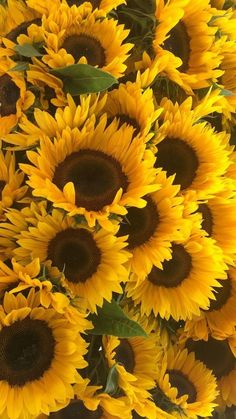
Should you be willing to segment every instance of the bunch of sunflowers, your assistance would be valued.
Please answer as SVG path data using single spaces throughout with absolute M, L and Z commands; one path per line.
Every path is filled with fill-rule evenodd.
M 0 419 L 7 419 L 119 419 L 175 419 L 217 417 L 233 410 L 236 403 L 236 150 L 236 4 L 235 0 L 68 0 L 0 0 L 0 353 Z

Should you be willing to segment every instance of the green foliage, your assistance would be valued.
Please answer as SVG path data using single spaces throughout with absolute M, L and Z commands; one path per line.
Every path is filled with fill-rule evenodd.
M 118 388 L 118 380 L 119 376 L 116 368 L 116 364 L 110 368 L 107 378 L 106 386 L 104 390 L 104 392 L 110 394 L 110 395 L 114 395 L 117 392 Z
M 136 322 L 128 318 L 118 304 L 114 300 L 110 303 L 105 301 L 102 308 L 98 308 L 97 315 L 93 314 L 92 313 L 89 317 L 93 324 L 95 328 L 88 332 L 94 335 L 111 335 L 116 336 L 122 338 L 127 338 L 137 336 L 142 336 L 146 337 L 147 335 L 140 325 Z
M 16 63 L 16 65 L 9 71 L 24 71 L 29 69 L 29 64 L 28 62 L 20 61 Z
M 76 96 L 82 94 L 97 93 L 106 90 L 113 85 L 118 83 L 117 79 L 110 74 L 92 66 L 87 64 L 74 64 L 64 67 L 50 70 L 51 73 L 58 77 L 63 81 L 63 85 L 65 93 L 69 93 L 73 96 Z
M 25 44 L 21 45 L 16 45 L 14 48 L 15 51 L 20 55 L 26 57 L 38 57 L 42 56 L 42 55 L 38 49 L 39 45 L 35 44 L 36 45 L 30 44 Z

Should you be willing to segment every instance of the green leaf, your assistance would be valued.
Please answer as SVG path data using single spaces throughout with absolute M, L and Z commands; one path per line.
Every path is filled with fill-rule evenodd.
M 234 96 L 235 94 L 231 91 L 226 89 L 222 89 L 220 92 L 220 95 L 225 96 Z
M 24 71 L 29 69 L 29 63 L 27 62 L 25 62 L 21 61 L 23 62 L 19 62 L 9 71 Z
M 89 333 L 95 335 L 111 335 L 116 336 L 122 338 L 127 338 L 137 336 L 142 336 L 147 337 L 146 333 L 138 323 L 128 318 L 118 304 L 114 300 L 110 303 L 105 301 L 102 308 L 98 308 L 97 315 L 93 314 L 90 315 L 89 318 L 92 322 L 94 326 L 94 329 L 90 330 Z
M 113 85 L 118 83 L 117 79 L 110 74 L 87 64 L 75 64 L 68 66 L 64 67 L 50 70 L 51 73 L 58 77 L 62 79 L 65 93 L 69 93 L 73 96 L 89 93 L 95 93 L 100 92 L 106 90 Z
M 22 45 L 16 45 L 14 48 L 15 51 L 20 55 L 26 57 L 38 57 L 43 55 L 36 49 L 34 45 L 30 44 L 24 44 Z
M 118 388 L 118 381 L 119 375 L 116 368 L 116 364 L 110 368 L 107 378 L 106 386 L 104 392 L 110 394 L 110 395 L 114 395 L 117 392 Z

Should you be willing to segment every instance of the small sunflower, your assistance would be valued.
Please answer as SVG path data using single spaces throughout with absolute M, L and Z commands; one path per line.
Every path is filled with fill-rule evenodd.
M 0 149 L 0 218 L 3 214 L 4 210 L 5 210 L 13 205 L 13 203 L 19 200 L 26 194 L 28 187 L 25 185 L 23 185 L 24 175 L 20 170 L 16 170 L 16 165 L 14 152 L 6 151 L 5 154 Z
M 19 124 L 20 131 L 8 134 L 4 139 L 5 142 L 12 144 L 19 148 L 29 148 L 39 143 L 39 139 L 45 135 L 51 138 L 55 137 L 68 127 L 72 128 L 81 128 L 87 127 L 88 131 L 94 124 L 94 119 L 93 114 L 100 112 L 104 105 L 106 100 L 106 95 L 101 98 L 97 95 L 80 96 L 80 104 L 77 106 L 71 95 L 67 95 L 67 101 L 66 106 L 56 108 L 54 117 L 49 111 L 44 111 L 40 109 L 36 108 L 34 112 L 34 122 L 29 120 L 26 115 L 23 115 Z
M 235 82 L 236 76 L 236 49 L 235 40 L 227 42 L 222 49 L 223 59 L 220 67 L 223 71 L 223 74 L 219 82 L 219 86 L 229 92 L 225 98 L 231 108 L 231 112 L 235 114 L 236 106 L 236 80 Z
M 5 58 L 0 61 L 0 133 L 1 137 L 9 133 L 15 126 L 25 110 L 27 110 L 34 102 L 35 97 L 32 92 L 28 91 L 26 85 L 23 75 L 19 72 L 10 70 L 15 66 L 15 63 L 9 59 Z
M 205 199 L 220 191 L 225 186 L 222 177 L 230 165 L 230 151 L 228 147 L 228 140 L 229 136 L 224 132 L 217 133 L 205 122 L 197 121 L 194 112 L 188 110 L 192 100 L 189 98 L 180 105 L 174 104 L 169 100 L 163 99 L 160 104 L 164 107 L 163 120 L 163 124 L 160 128 L 156 137 L 157 149 L 155 167 L 160 167 L 167 172 L 168 176 L 175 174 L 175 178 L 174 183 L 180 185 L 181 193 L 185 194 L 191 191 L 196 191 L 197 199 Z M 158 138 L 159 134 L 163 139 L 159 142 Z
M 235 379 L 236 381 L 236 332 L 233 332 L 232 334 L 222 339 L 213 335 L 209 335 L 207 340 L 193 340 L 190 334 L 185 344 L 189 352 L 194 352 L 196 358 L 205 364 L 207 368 L 212 370 L 217 379 L 218 388 L 220 392 L 220 396 L 227 407 L 236 404 Z
M 180 187 L 172 184 L 174 176 L 167 178 L 164 171 L 160 171 L 156 177 L 155 182 L 161 186 L 159 190 L 149 195 L 145 195 L 146 205 L 144 208 L 129 207 L 127 213 L 121 223 L 118 236 L 128 235 L 128 248 L 133 256 L 130 261 L 131 271 L 141 278 L 150 273 L 153 265 L 160 268 L 163 260 L 171 257 L 171 242 L 181 237 L 181 231 L 183 228 L 183 199 L 177 195 Z
M 102 229 L 96 232 L 88 228 L 83 224 L 79 224 L 71 217 L 65 216 L 62 211 L 57 210 L 53 210 L 52 215 L 45 216 L 43 220 L 39 221 L 35 227 L 30 227 L 21 232 L 17 237 L 17 242 L 20 247 L 16 248 L 13 252 L 19 260 L 24 261 L 30 260 L 35 257 L 39 258 L 42 263 L 51 260 L 53 266 L 59 269 L 58 275 L 63 272 L 65 279 L 62 284 L 72 292 L 72 294 L 81 298 L 81 305 L 92 311 L 96 311 L 96 306 L 102 306 L 104 299 L 111 301 L 112 296 L 112 292 L 122 293 L 121 282 L 128 280 L 128 273 L 124 266 L 130 256 L 128 252 L 123 249 L 128 245 L 125 241 L 125 237 L 118 238 L 112 234 Z
M 77 371 L 87 366 L 83 357 L 86 352 L 86 344 L 78 332 L 78 327 L 67 320 L 63 314 L 59 314 L 52 308 L 45 309 L 39 305 L 38 294 L 31 290 L 27 298 L 20 294 L 16 296 L 5 294 L 1 311 L 0 344 L 0 362 L 1 366 L 0 383 L 1 388 L 0 405 L 1 415 L 14 419 L 25 416 L 25 418 L 36 417 L 41 413 L 48 414 L 62 403 L 73 397 L 74 393 L 72 385 L 81 378 Z
M 218 69 L 221 60 L 220 49 L 216 50 L 214 43 L 217 29 L 209 25 L 213 15 L 208 0 L 201 0 L 194 4 L 189 0 L 182 1 L 178 0 L 171 0 L 167 2 L 161 1 L 156 2 L 156 14 L 157 24 L 153 41 L 153 48 L 154 52 L 158 57 L 167 56 L 168 60 L 164 73 L 173 81 L 185 89 L 187 93 L 192 93 L 192 89 L 199 89 L 210 85 L 210 80 L 217 81 L 217 77 L 222 76 L 222 71 Z
M 124 25 L 118 25 L 118 22 L 113 19 L 109 19 L 104 16 L 104 12 L 96 10 L 92 12 L 92 5 L 86 2 L 85 5 L 80 7 L 72 6 L 71 8 L 64 3 L 56 10 L 43 19 L 43 24 L 45 43 L 47 54 L 42 57 L 43 61 L 52 68 L 65 66 L 77 63 L 89 64 L 97 67 L 111 74 L 117 78 L 121 77 L 125 71 L 126 67 L 124 63 L 128 57 L 128 53 L 132 47 L 132 44 L 122 42 L 127 38 L 129 31 L 124 29 Z
M 198 210 L 202 217 L 202 228 L 206 231 L 208 235 L 214 239 L 223 252 L 225 262 L 232 265 L 236 256 L 236 233 L 235 229 L 236 225 L 236 200 L 235 193 L 233 188 L 229 189 L 229 188 L 207 200 L 207 202 L 199 203 Z
M 102 112 L 106 112 L 108 117 L 108 122 L 116 118 L 120 126 L 123 124 L 127 124 L 132 126 L 134 130 L 134 136 L 140 135 L 145 137 L 145 141 L 151 139 L 154 134 L 153 130 L 155 122 L 163 110 L 160 108 L 155 110 L 153 98 L 153 93 L 151 88 L 143 90 L 138 82 L 132 83 L 129 82 L 125 84 L 120 84 L 118 89 L 115 89 L 108 93 L 106 103 Z
M 196 419 L 199 417 L 208 417 L 212 412 L 216 405 L 215 400 L 218 393 L 217 388 L 216 380 L 210 369 L 207 369 L 203 363 L 196 360 L 193 353 L 189 354 L 186 349 L 181 350 L 176 346 L 171 345 L 165 353 L 160 371 L 158 375 L 157 383 L 158 387 L 152 391 L 154 401 L 162 406 L 161 397 L 160 398 L 161 391 L 165 396 L 167 401 L 169 401 L 169 413 L 173 414 L 173 417 L 181 418 L 185 416 L 192 419 Z
M 190 319 L 195 315 L 200 315 L 200 308 L 207 309 L 210 303 L 209 298 L 214 299 L 214 291 L 213 287 L 219 287 L 220 285 L 217 279 L 224 279 L 228 276 L 225 271 L 226 267 L 222 259 L 222 253 L 210 238 L 205 237 L 201 237 L 199 233 L 192 233 L 189 237 L 172 243 L 171 256 L 172 257 L 162 263 L 162 269 L 154 266 L 144 281 L 140 283 L 136 281 L 129 281 L 126 286 L 127 296 L 134 300 L 135 305 L 140 304 L 141 314 L 149 315 L 153 312 L 155 316 L 159 315 L 167 320 L 172 316 L 175 321 Z
M 228 270 L 227 279 L 220 281 L 221 287 L 216 289 L 214 293 L 215 298 L 210 300 L 210 305 L 207 311 L 201 311 L 201 316 L 186 322 L 185 327 L 185 331 L 198 339 L 202 339 L 207 340 L 209 333 L 220 333 L 222 336 L 231 334 L 235 327 L 236 323 L 236 269 L 232 267 Z
M 91 227 L 95 225 L 96 219 L 103 227 L 113 229 L 113 224 L 108 218 L 111 213 L 123 215 L 127 213 L 127 206 L 145 207 L 146 201 L 141 197 L 158 189 L 158 185 L 153 183 L 157 171 L 153 168 L 154 157 L 151 151 L 146 150 L 142 139 L 132 139 L 133 129 L 128 127 L 117 129 L 115 121 L 105 128 L 106 120 L 104 117 L 91 132 L 65 129 L 59 139 L 52 140 L 46 136 L 41 139 L 38 153 L 31 151 L 27 152 L 28 158 L 36 167 L 32 165 L 20 164 L 21 168 L 30 176 L 29 183 L 33 189 L 33 195 L 44 197 L 53 202 L 54 206 L 64 209 L 71 216 L 78 214 L 85 216 L 86 220 Z
M 138 400 L 141 395 L 145 398 L 149 397 L 148 390 L 152 388 L 155 382 L 154 378 L 157 372 L 157 364 L 158 356 L 156 344 L 156 336 L 150 333 L 149 337 L 135 337 L 122 339 L 112 336 L 103 336 L 103 345 L 106 359 L 110 368 L 116 364 L 116 369 L 119 375 L 118 384 L 119 386 L 132 403 Z

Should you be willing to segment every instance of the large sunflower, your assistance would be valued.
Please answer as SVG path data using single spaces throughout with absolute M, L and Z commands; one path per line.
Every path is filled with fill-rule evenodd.
M 146 398 L 150 397 L 148 391 L 154 386 L 158 365 L 157 366 L 158 356 L 156 342 L 156 336 L 150 333 L 149 337 L 135 337 L 123 339 L 112 336 L 103 336 L 103 345 L 106 359 L 110 368 L 116 364 L 116 369 L 119 375 L 118 384 L 125 394 L 129 399 L 131 403 L 138 401 L 140 396 Z
M 217 380 L 218 388 L 220 392 L 220 396 L 227 407 L 228 406 L 236 405 L 236 393 L 235 389 L 236 371 L 236 332 L 234 332 L 227 337 L 220 338 L 213 335 L 209 335 L 207 340 L 193 340 L 190 334 L 185 344 L 189 351 L 194 352 L 196 358 L 205 364 L 207 368 L 211 369 Z
M 30 176 L 29 183 L 33 189 L 33 195 L 45 197 L 53 202 L 54 206 L 64 209 L 72 216 L 78 214 L 84 215 L 89 225 L 94 227 L 96 220 L 105 228 L 112 228 L 112 223 L 108 220 L 109 214 L 127 214 L 126 206 L 145 207 L 146 201 L 141 197 L 158 189 L 158 185 L 152 183 L 155 178 L 156 171 L 153 167 L 154 157 L 151 151 L 146 150 L 142 139 L 132 139 L 133 129 L 128 127 L 117 129 L 115 121 L 105 128 L 106 121 L 104 117 L 97 126 L 89 132 L 69 129 L 64 130 L 60 138 L 53 141 L 45 136 L 40 142 L 38 153 L 31 151 L 27 152 L 28 158 L 36 166 L 23 164 L 19 166 Z
M 182 320 L 191 319 L 193 315 L 200 315 L 200 308 L 207 309 L 210 303 L 209 299 L 214 298 L 213 287 L 221 286 L 217 279 L 224 279 L 228 276 L 225 271 L 226 267 L 222 259 L 222 253 L 210 238 L 202 237 L 195 233 L 186 238 L 172 243 L 172 254 L 170 259 L 163 262 L 162 269 L 154 266 L 145 280 L 140 283 L 133 281 L 128 282 L 126 286 L 127 295 L 133 299 L 135 304 L 140 304 L 141 314 L 148 315 L 153 312 L 155 316 L 159 315 L 168 320 L 171 316 L 176 320 Z
M 207 202 L 199 203 L 198 211 L 202 217 L 202 227 L 208 234 L 208 235 L 214 239 L 223 252 L 225 262 L 232 265 L 235 259 L 236 247 L 236 200 L 234 188 L 228 189 L 225 188 L 225 190 L 211 198 Z
M 171 242 L 181 237 L 181 232 L 184 223 L 182 218 L 183 214 L 183 198 L 176 196 L 179 191 L 179 186 L 173 185 L 173 177 L 166 178 L 165 172 L 161 171 L 156 175 L 156 183 L 162 187 L 159 190 L 149 195 L 145 195 L 146 205 L 144 208 L 129 207 L 127 213 L 121 223 L 118 235 L 120 236 L 128 234 L 128 248 L 131 252 L 133 256 L 130 262 L 131 269 L 131 273 L 133 272 L 141 278 L 145 277 L 151 270 L 153 265 L 160 268 L 163 260 L 171 257 Z
M 26 84 L 22 73 L 15 71 L 10 71 L 16 64 L 8 58 L 0 60 L 0 136 L 8 134 L 17 123 L 19 119 L 22 115 L 24 111 L 28 109 L 34 102 L 34 97 L 33 93 L 27 90 Z
M 65 4 L 63 4 L 46 18 L 43 18 L 43 24 L 45 43 L 47 54 L 43 56 L 43 61 L 51 67 L 61 67 L 77 63 L 84 63 L 92 65 L 112 74 L 118 78 L 122 76 L 126 68 L 125 61 L 128 57 L 128 53 L 132 47 L 130 43 L 122 44 L 129 32 L 115 20 L 106 18 L 102 12 L 97 10 L 93 11 L 90 3 L 86 3 L 80 7 L 72 6 L 71 8 Z
M 203 363 L 196 360 L 193 353 L 189 354 L 186 349 L 181 350 L 176 346 L 171 345 L 165 353 L 161 368 L 158 374 L 157 384 L 157 388 L 152 390 L 154 401 L 162 407 L 164 399 L 167 407 L 167 411 L 175 417 L 179 418 L 187 417 L 193 419 L 200 417 L 208 417 L 212 412 L 216 405 L 215 400 L 218 393 L 215 378 L 210 370 L 205 367 Z
M 50 259 L 53 266 L 57 267 L 60 272 L 64 274 L 65 278 L 63 285 L 67 287 L 75 296 L 79 296 L 82 299 L 80 305 L 92 311 L 96 311 L 96 305 L 102 306 L 104 299 L 111 301 L 112 296 L 112 292 L 122 293 L 121 282 L 128 280 L 128 272 L 124 266 L 130 256 L 128 252 L 123 249 L 128 245 L 125 241 L 125 237 L 118 238 L 112 234 L 102 229 L 96 232 L 77 222 L 71 217 L 65 216 L 62 211 L 57 210 L 53 210 L 52 215 L 47 215 L 43 220 L 39 221 L 35 227 L 30 227 L 21 232 L 17 237 L 18 248 L 13 251 L 18 259 L 23 262 L 35 257 L 39 258 L 42 263 Z
M 26 185 L 23 185 L 24 175 L 20 170 L 16 170 L 15 155 L 11 151 L 6 151 L 5 154 L 0 150 L 0 219 L 3 215 L 3 211 L 12 206 L 14 202 L 18 201 L 25 195 L 28 188 Z
M 230 151 L 228 147 L 228 140 L 229 136 L 224 132 L 217 133 L 205 122 L 197 121 L 194 112 L 188 111 L 188 104 L 193 103 L 188 99 L 180 105 L 174 104 L 169 100 L 163 99 L 160 105 L 164 107 L 163 120 L 163 124 L 159 129 L 156 139 L 158 150 L 156 154 L 156 159 L 155 166 L 160 167 L 167 172 L 168 176 L 175 174 L 175 178 L 174 183 L 180 185 L 181 192 L 185 194 L 192 190 L 196 191 L 196 199 L 205 199 L 220 191 L 224 186 L 224 180 L 222 176 L 226 171 L 230 164 Z M 159 142 L 158 138 L 159 134 L 163 139 Z
M 85 367 L 86 363 L 83 357 L 86 352 L 86 344 L 78 332 L 78 327 L 67 320 L 63 314 L 59 314 L 51 308 L 46 309 L 40 306 L 38 300 L 38 294 L 31 290 L 27 298 L 20 294 L 16 296 L 5 294 L 1 311 L 0 350 L 0 362 L 1 366 L 0 381 L 1 392 L 0 401 L 0 410 L 2 417 L 6 416 L 12 419 L 16 419 L 20 417 L 28 418 L 35 417 L 41 413 L 49 414 L 51 410 L 57 410 L 61 403 L 66 403 L 68 399 L 73 398 L 74 393 L 72 384 L 81 379 L 77 370 Z
M 236 268 L 231 267 L 228 272 L 227 280 L 219 281 L 222 287 L 216 289 L 214 293 L 215 299 L 211 299 L 209 308 L 205 311 L 201 311 L 201 316 L 186 322 L 185 327 L 185 331 L 198 339 L 202 339 L 207 340 L 209 333 L 219 334 L 222 336 L 231 334 L 235 327 L 236 323 Z
M 223 73 L 218 68 L 222 58 L 219 51 L 217 51 L 214 44 L 217 28 L 211 27 L 209 24 L 213 16 L 208 0 L 201 0 L 194 3 L 190 0 L 171 0 L 167 2 L 162 1 L 156 1 L 156 13 L 157 25 L 153 42 L 153 47 L 154 51 L 157 56 L 167 56 L 168 60 L 164 72 L 170 79 L 184 88 L 186 92 L 191 93 L 193 89 L 197 89 L 209 86 L 211 80 L 215 81 Z

